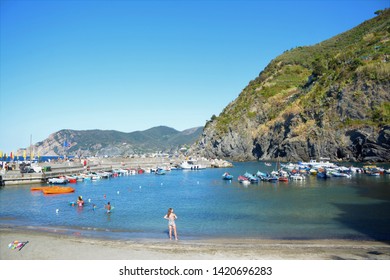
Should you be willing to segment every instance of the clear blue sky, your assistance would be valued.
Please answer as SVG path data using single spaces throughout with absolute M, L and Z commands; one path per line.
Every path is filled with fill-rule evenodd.
M 62 129 L 86 130 L 91 129 L 116 130 L 124 132 L 143 130 L 160 125 L 166 125 L 180 130 L 203 125 L 213 114 L 218 115 L 228 103 L 237 98 L 243 88 L 262 71 L 271 60 L 285 51 L 295 47 L 315 44 L 350 29 L 375 16 L 375 11 L 389 7 L 389 0 L 360 0 L 244 1 L 162 1 L 64 1 L 35 1 L 1 0 L 0 29 L 0 150 L 8 154 L 29 145 L 31 134 L 34 143 L 46 139 L 50 134 Z

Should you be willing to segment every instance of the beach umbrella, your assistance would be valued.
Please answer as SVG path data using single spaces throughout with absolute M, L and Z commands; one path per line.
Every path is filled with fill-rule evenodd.
M 10 155 L 10 159 L 13 160 L 14 159 L 13 152 L 11 152 Z

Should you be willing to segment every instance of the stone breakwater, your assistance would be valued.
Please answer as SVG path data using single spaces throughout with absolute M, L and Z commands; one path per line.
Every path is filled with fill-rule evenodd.
M 114 169 L 130 169 L 135 170 L 142 169 L 147 171 L 159 167 L 172 167 L 177 166 L 182 162 L 186 160 L 185 158 L 170 158 L 164 157 L 160 158 L 156 157 L 141 157 L 137 158 L 92 158 L 68 161 L 63 161 L 41 162 L 37 165 L 42 168 L 42 172 L 36 173 L 20 173 L 19 164 L 13 164 L 13 170 L 0 170 L 0 174 L 5 185 L 13 185 L 37 183 L 45 182 L 47 179 L 67 175 L 71 175 L 83 173 L 106 171 L 110 171 Z M 211 160 L 203 158 L 196 159 L 197 164 L 207 168 L 219 168 L 232 167 L 231 163 L 224 160 L 214 159 L 216 160 Z M 46 167 L 50 167 L 50 171 L 46 171 Z

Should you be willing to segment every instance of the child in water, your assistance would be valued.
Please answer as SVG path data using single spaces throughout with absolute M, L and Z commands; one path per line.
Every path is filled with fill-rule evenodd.
M 84 200 L 83 202 L 82 196 L 79 196 L 77 201 L 77 205 L 80 207 L 82 207 L 84 204 Z
M 110 213 L 111 211 L 111 206 L 109 201 L 106 206 L 105 204 L 105 208 L 107 211 L 107 213 Z

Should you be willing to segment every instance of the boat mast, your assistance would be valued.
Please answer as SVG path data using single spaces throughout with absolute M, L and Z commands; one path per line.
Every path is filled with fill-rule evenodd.
M 32 134 L 30 134 L 30 166 L 32 163 Z

